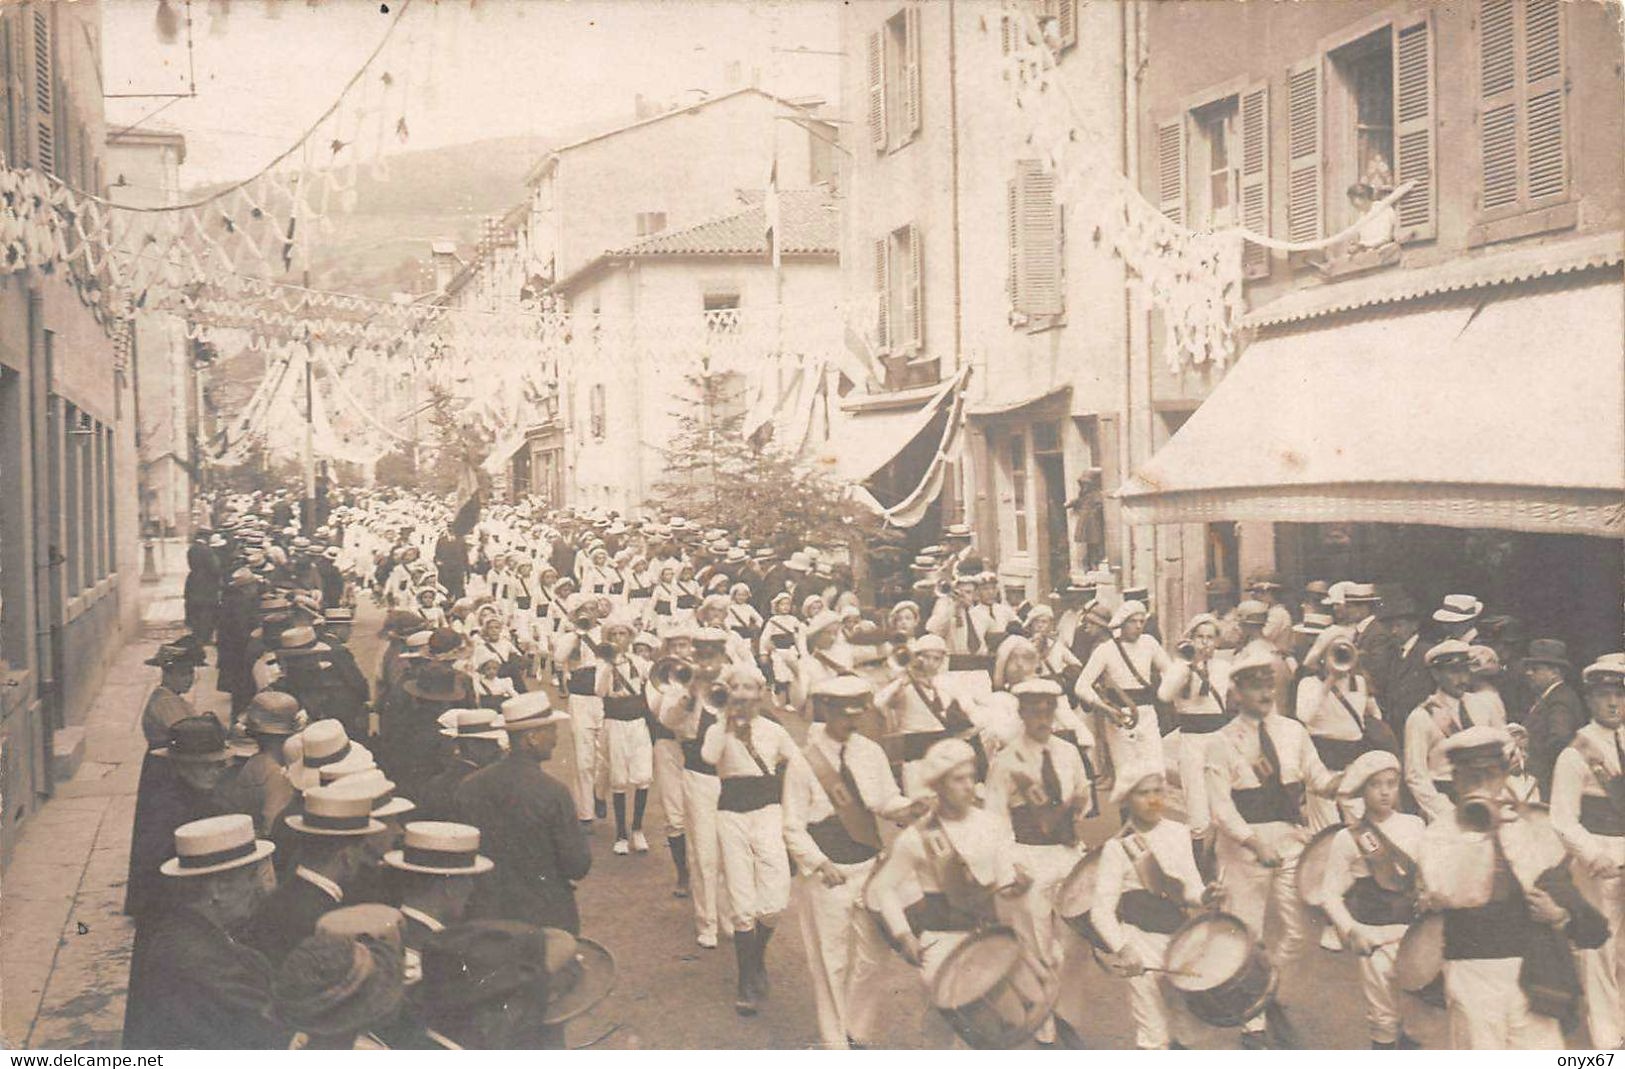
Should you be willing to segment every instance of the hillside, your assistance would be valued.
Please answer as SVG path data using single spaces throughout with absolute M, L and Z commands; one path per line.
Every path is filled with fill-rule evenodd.
M 546 141 L 535 136 L 490 139 L 440 148 L 404 152 L 387 158 L 387 173 L 377 178 L 364 167 L 358 178 L 355 212 L 332 214 L 332 232 L 321 236 L 312 251 L 311 284 L 317 288 L 386 297 L 395 290 L 422 291 L 428 286 L 418 270 L 427 260 L 431 240 L 452 237 L 465 252 L 476 242 L 483 217 L 503 214 L 525 197 L 524 176 L 546 151 Z

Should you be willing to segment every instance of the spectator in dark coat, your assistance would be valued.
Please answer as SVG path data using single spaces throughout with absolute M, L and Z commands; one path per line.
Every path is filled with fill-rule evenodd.
M 1589 717 L 1581 698 L 1564 676 L 1570 667 L 1565 643 L 1552 639 L 1536 639 L 1530 642 L 1522 666 L 1531 691 L 1536 697 L 1523 722 L 1529 734 L 1528 771 L 1538 782 L 1542 799 L 1549 802 L 1553 772 L 1558 755 L 1566 748 Z
M 436 545 L 434 559 L 439 580 L 447 589 L 449 597 L 455 601 L 465 595 L 467 573 L 469 564 L 467 543 L 464 538 L 448 531 L 441 536 Z
M 221 723 L 210 715 L 192 715 L 175 720 L 169 727 L 166 745 L 150 754 L 151 764 L 139 785 L 132 832 L 125 910 L 139 925 L 161 906 L 165 885 L 158 868 L 173 852 L 175 830 L 183 824 L 227 812 L 227 804 L 218 790 L 230 766 L 231 758 Z
M 1365 666 L 1377 701 L 1385 720 L 1401 740 L 1409 713 L 1433 693 L 1434 680 L 1425 663 L 1427 645 L 1420 636 L 1421 614 L 1415 603 L 1405 594 L 1384 595 L 1374 626 L 1384 629 L 1386 638 Z
M 222 575 L 218 557 L 210 546 L 211 532 L 207 529 L 199 529 L 187 551 L 188 572 L 183 589 L 183 602 L 186 626 L 205 645 L 213 640 L 220 600 Z
M 235 813 L 189 823 L 174 830 L 171 859 L 162 864 L 167 909 L 139 929 L 132 960 L 122 1044 L 127 1049 L 282 1049 L 291 1037 L 272 1016 L 271 967 L 263 956 L 237 941 L 231 933 L 256 910 L 272 883 L 267 860 L 274 848 L 267 840 L 255 840 L 251 818 Z

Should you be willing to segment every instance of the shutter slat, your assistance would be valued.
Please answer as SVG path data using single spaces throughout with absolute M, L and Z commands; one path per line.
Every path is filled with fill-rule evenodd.
M 1435 171 L 1433 47 L 1431 25 L 1426 14 L 1413 24 L 1396 24 L 1394 36 L 1395 184 L 1414 182 L 1414 187 L 1396 205 L 1398 220 L 1398 239 L 1402 241 L 1436 237 L 1436 209 L 1437 197 Z
M 1078 43 L 1078 33 L 1077 4 L 1076 0 L 1057 0 L 1056 13 L 1061 48 L 1070 47 Z
M 1289 155 L 1287 185 L 1287 237 L 1294 242 L 1318 240 L 1323 234 L 1321 155 L 1321 68 L 1317 57 L 1288 72 L 1288 135 Z
M 1528 166 L 1528 196 L 1531 201 L 1562 195 L 1566 189 L 1566 149 L 1563 119 L 1563 90 L 1559 87 L 1531 97 L 1526 108 L 1526 147 Z
M 1514 89 L 1516 79 L 1514 19 L 1513 0 L 1481 0 L 1479 16 L 1480 36 L 1480 95 L 1483 100 Z
M 1059 222 L 1055 193 L 1055 178 L 1037 161 L 1022 161 L 1021 248 L 1024 273 L 1024 311 L 1037 315 L 1059 315 L 1062 309 Z
M 906 230 L 909 245 L 908 284 L 909 341 L 915 354 L 923 352 L 923 274 L 922 265 L 923 255 L 921 235 L 918 226 L 911 223 Z
M 1527 82 L 1534 83 L 1546 78 L 1558 76 L 1562 70 L 1561 19 L 1560 0 L 1527 0 L 1524 10 L 1525 76 Z
M 1020 204 L 1020 179 L 1011 179 L 1007 184 L 1007 245 L 1008 261 L 1006 287 L 1012 308 L 1019 311 L 1023 308 L 1023 297 L 1020 284 Z
M 878 150 L 884 150 L 886 143 L 886 109 L 884 75 L 884 43 L 880 31 L 869 34 L 868 45 L 868 121 L 872 145 Z
M 1267 84 L 1260 84 L 1242 92 L 1239 107 L 1241 134 L 1241 164 L 1239 182 L 1240 219 L 1243 227 L 1259 234 L 1269 234 L 1268 147 L 1268 129 L 1269 117 Z M 1244 277 L 1255 278 L 1267 276 L 1271 268 L 1270 253 L 1264 246 L 1248 241 L 1244 245 L 1242 256 Z
M 1183 119 L 1177 119 L 1158 125 L 1156 145 L 1157 157 L 1158 206 L 1166 217 L 1177 224 L 1184 224 L 1184 181 L 1185 175 Z
M 1483 111 L 1481 119 L 1481 155 L 1482 209 L 1493 209 L 1516 203 L 1518 199 L 1518 167 L 1516 103 L 1508 103 Z
M 888 353 L 890 346 L 890 306 L 889 237 L 883 237 L 874 242 L 875 289 L 878 300 L 876 327 L 876 348 L 878 353 Z
M 1524 95 L 1523 130 L 1526 177 L 1525 193 L 1531 207 L 1563 197 L 1567 191 L 1565 98 L 1561 3 L 1557 0 L 1525 0 L 1523 33 L 1524 49 L 1523 91 Z
M 53 115 L 53 78 L 50 21 L 46 11 L 37 7 L 33 12 L 35 101 L 37 110 L 46 115 Z
M 921 94 L 921 57 L 919 8 L 911 6 L 906 9 L 905 19 L 906 43 L 906 115 L 908 130 L 911 135 L 920 131 L 922 121 Z

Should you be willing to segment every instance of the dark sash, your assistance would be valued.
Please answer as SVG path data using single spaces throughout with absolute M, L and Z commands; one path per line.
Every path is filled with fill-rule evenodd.
M 803 751 L 817 780 L 830 802 L 843 833 L 855 843 L 870 850 L 869 857 L 878 852 L 882 844 L 876 820 L 858 793 L 818 747 L 809 744 Z M 838 860 L 825 848 L 832 860 Z M 819 842 L 820 848 L 824 849 L 823 843 Z

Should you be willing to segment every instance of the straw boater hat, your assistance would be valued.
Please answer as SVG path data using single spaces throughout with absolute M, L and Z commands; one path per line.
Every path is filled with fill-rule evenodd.
M 279 637 L 276 653 L 279 659 L 313 655 L 324 652 L 330 651 L 331 647 L 319 640 L 315 630 L 308 626 L 296 626 L 284 630 Z
M 1428 650 L 1423 658 L 1428 669 L 1453 665 L 1471 665 L 1471 648 L 1467 643 L 1451 639 L 1437 643 Z
M 306 834 L 325 837 L 364 836 L 384 830 L 386 826 L 372 816 L 372 799 L 367 792 L 349 790 L 337 784 L 309 788 L 303 794 L 303 812 L 287 816 L 286 823 L 293 830 Z
M 383 857 L 384 864 L 402 871 L 434 875 L 478 875 L 493 870 L 494 862 L 479 853 L 480 833 L 478 828 L 467 824 L 439 821 L 415 821 L 406 824 L 401 848 L 387 852 Z
M 413 801 L 396 793 L 396 784 L 390 780 L 381 769 L 371 768 L 341 777 L 334 784 L 338 789 L 365 795 L 371 800 L 372 816 L 381 819 L 400 816 L 413 811 L 417 808 Z
M 1582 671 L 1582 683 L 1591 686 L 1625 686 L 1625 653 L 1612 653 L 1601 656 Z
M 1472 595 L 1464 594 L 1448 594 L 1442 599 L 1440 607 L 1433 613 L 1432 618 L 1437 622 L 1451 624 L 1469 623 L 1482 615 L 1484 607 L 1481 601 Z
M 550 725 L 568 723 L 571 719 L 566 713 L 553 709 L 545 692 L 534 691 L 505 700 L 501 707 L 502 727 L 510 736 Z
M 478 708 L 459 708 L 448 710 L 438 718 L 440 735 L 454 739 L 477 738 L 498 741 L 505 739 L 502 716 L 494 710 Z
M 316 931 L 291 950 L 280 966 L 271 987 L 275 1015 L 288 1027 L 310 1035 L 339 1036 L 367 1030 L 393 1016 L 402 1004 L 404 989 L 398 953 L 377 940 Z
M 1330 615 L 1321 613 L 1305 613 L 1301 622 L 1293 625 L 1292 629 L 1295 633 L 1314 636 L 1320 634 L 1333 625 L 1334 621 Z
M 194 877 L 210 875 L 253 864 L 269 857 L 275 850 L 275 845 L 267 840 L 256 839 L 252 819 L 247 814 L 227 814 L 193 821 L 180 825 L 174 832 L 175 855 L 160 866 L 162 875 L 173 877 Z

